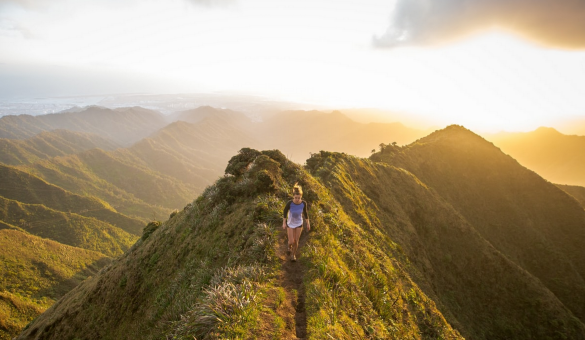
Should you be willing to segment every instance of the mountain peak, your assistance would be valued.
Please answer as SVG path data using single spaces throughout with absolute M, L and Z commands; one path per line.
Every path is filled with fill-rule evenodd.
M 559 131 L 551 127 L 546 127 L 542 126 L 538 128 L 533 132 L 535 133 L 543 135 L 543 134 L 550 135 L 562 135 Z
M 425 137 L 424 137 L 413 143 L 410 145 L 433 143 L 441 142 L 456 143 L 482 142 L 492 145 L 482 137 L 478 135 L 472 131 L 460 125 L 450 125 L 442 129 L 437 130 Z

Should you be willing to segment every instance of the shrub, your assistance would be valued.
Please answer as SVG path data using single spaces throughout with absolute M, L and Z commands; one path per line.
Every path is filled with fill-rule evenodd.
M 242 175 L 250 164 L 257 156 L 261 154 L 260 152 L 254 149 L 248 148 L 242 148 L 237 155 L 233 156 L 230 160 L 225 170 L 225 174 L 232 175 L 238 177 Z
M 160 227 L 161 223 L 160 221 L 153 221 L 149 223 L 143 230 L 142 240 L 146 240 L 152 233 Z
M 173 336 L 174 339 L 211 339 L 244 337 L 247 323 L 255 322 L 254 317 L 254 306 L 259 298 L 256 285 L 245 278 L 240 285 L 225 281 L 204 291 L 205 296 L 193 309 L 181 317 L 180 321 L 176 323 Z

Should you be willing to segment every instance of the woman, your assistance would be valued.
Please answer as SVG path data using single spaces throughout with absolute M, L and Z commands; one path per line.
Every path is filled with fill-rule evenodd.
M 296 252 L 298 248 L 300 236 L 302 231 L 303 223 L 303 218 L 306 220 L 307 230 L 310 230 L 310 225 L 307 210 L 308 210 L 307 203 L 302 198 L 302 188 L 296 183 L 293 188 L 293 199 L 286 204 L 283 214 L 283 223 L 282 228 L 284 229 L 288 228 L 287 232 L 288 236 L 288 251 L 290 255 L 290 260 L 294 262 L 296 261 Z

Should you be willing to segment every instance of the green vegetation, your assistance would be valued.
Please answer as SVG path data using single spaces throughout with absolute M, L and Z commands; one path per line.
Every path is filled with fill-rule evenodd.
M 28 299 L 15 295 L 5 291 L 0 291 L 0 340 L 10 340 L 20 333 L 23 328 L 31 321 L 40 314 L 46 310 L 53 301 L 49 300 L 44 302 L 32 302 Z
M 0 233 L 0 289 L 0 339 L 11 339 L 19 333 L 25 325 L 40 314 L 54 302 L 90 275 L 95 275 L 99 269 L 109 263 L 110 259 L 102 254 L 64 245 L 50 240 L 44 239 L 16 230 L 2 229 Z
M 128 216 L 149 219 L 154 212 L 158 217 L 167 216 L 172 209 L 182 206 L 191 199 L 194 192 L 198 192 L 197 188 L 165 175 L 153 171 L 134 162 L 132 156 L 128 151 L 120 150 L 116 154 L 94 149 L 75 155 L 54 158 L 50 160 L 41 161 L 21 169 L 41 178 L 45 181 L 80 195 L 90 195 L 107 202 L 119 212 Z
M 47 161 L 40 161 L 26 167 L 19 167 L 19 169 L 38 177 L 49 183 L 81 196 L 89 196 L 97 198 L 107 203 L 117 211 L 127 216 L 138 219 L 145 223 L 147 221 L 157 217 L 166 216 L 171 209 L 149 204 L 139 199 L 133 194 L 119 188 L 89 171 L 87 165 L 80 159 L 76 156 L 68 156 L 66 157 L 57 157 Z M 157 194 L 153 192 L 154 198 Z
M 88 217 L 92 217 L 118 227 L 128 232 L 139 235 L 143 224 L 140 220 L 127 217 L 117 212 L 107 203 L 94 197 L 90 197 L 74 194 L 54 185 L 50 184 L 35 176 L 12 167 L 0 165 L 0 180 L 3 184 L 0 188 L 0 196 L 9 199 L 28 204 L 42 205 L 48 208 L 63 212 L 74 213 Z
M 115 256 L 120 255 L 136 241 L 138 237 L 106 223 L 93 218 L 88 218 L 77 214 L 60 212 L 37 204 L 26 204 L 0 197 L 0 220 L 11 225 L 17 226 L 22 230 L 34 235 L 54 240 L 60 243 L 100 252 L 109 256 Z
M 94 134 L 75 132 L 64 130 L 54 130 L 52 131 L 44 131 L 35 136 L 25 140 L 6 139 L 0 138 L 0 162 L 9 165 L 17 165 L 30 164 L 42 159 L 47 159 L 58 156 L 62 156 L 76 153 L 95 148 L 99 148 L 105 150 L 113 150 L 118 146 L 114 143 Z

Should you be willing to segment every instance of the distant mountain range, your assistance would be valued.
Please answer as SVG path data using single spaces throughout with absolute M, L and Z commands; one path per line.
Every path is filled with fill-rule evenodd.
M 0 117 L 0 138 L 13 139 L 23 139 L 33 137 L 41 132 L 62 129 L 78 132 L 93 133 L 122 145 L 127 146 L 151 134 L 166 125 L 167 121 L 163 115 L 158 112 L 138 107 L 110 109 L 97 106 L 91 106 L 80 110 L 71 112 L 66 111 L 59 113 L 34 116 L 26 115 L 11 115 Z
M 301 162 L 312 154 L 323 150 L 344 152 L 362 157 L 370 156 L 372 150 L 378 148 L 381 143 L 389 144 L 395 142 L 401 145 L 409 143 L 425 135 L 426 132 L 409 128 L 399 123 L 371 123 L 367 124 L 355 122 L 339 111 L 328 113 L 317 111 L 285 111 L 271 117 L 262 124 L 258 124 L 257 135 L 261 137 L 263 148 L 277 148 L 294 160 Z
M 542 127 L 534 131 L 526 133 L 503 133 L 486 137 L 506 153 L 518 160 L 521 164 L 534 171 L 551 182 L 563 184 L 585 186 L 585 136 L 569 135 L 565 135 L 552 128 Z

